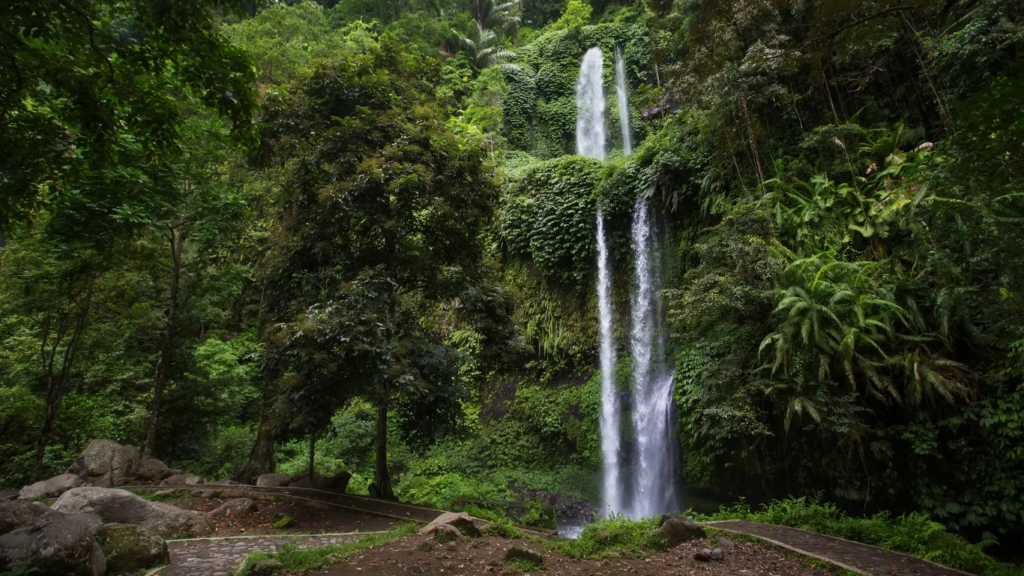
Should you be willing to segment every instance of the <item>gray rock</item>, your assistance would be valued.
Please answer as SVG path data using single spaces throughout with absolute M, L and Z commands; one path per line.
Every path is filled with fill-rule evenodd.
M 152 458 L 141 461 L 137 473 L 138 477 L 145 480 L 153 482 L 158 482 L 176 474 L 178 471 L 169 468 L 162 462 Z
M 123 446 L 111 440 L 93 440 L 68 469 L 66 473 L 78 475 L 86 485 L 102 487 L 108 487 L 128 484 L 136 478 L 141 459 L 137 449 L 129 445 Z
M 726 554 L 722 548 L 716 548 L 711 551 L 710 556 L 712 560 L 720 561 L 725 559 Z
M 291 480 L 289 474 L 279 473 L 269 473 L 258 476 L 256 484 L 259 487 L 283 487 L 287 486 Z
M 464 535 L 471 537 L 480 537 L 482 534 L 479 528 L 475 526 L 470 516 L 463 512 L 446 512 L 438 517 L 428 525 L 419 530 L 419 534 L 424 535 L 434 534 L 441 525 L 449 525 L 453 526 Z
M 682 543 L 701 538 L 706 536 L 704 529 L 699 525 L 684 519 L 673 517 L 666 520 L 659 529 L 655 530 L 653 534 L 665 540 L 666 544 L 670 547 L 674 547 Z
M 84 483 L 78 475 L 66 473 L 55 477 L 26 486 L 19 493 L 18 498 L 25 500 L 34 500 L 59 496 L 67 490 L 81 486 Z
M 718 538 L 718 543 L 720 547 L 724 550 L 735 548 L 736 544 L 734 541 L 729 538 L 723 536 Z
M 51 513 L 41 517 L 37 522 L 29 526 L 19 528 L 0 536 L 0 571 L 22 566 L 35 568 L 40 576 L 64 576 L 68 574 L 87 576 L 102 576 L 106 571 L 106 558 L 94 536 L 101 524 L 101 520 L 93 515 Z
M 85 513 L 98 515 L 105 523 L 116 523 L 136 525 L 165 538 L 176 538 L 204 536 L 213 532 L 213 527 L 206 515 L 200 512 L 182 510 L 172 505 L 160 502 L 149 502 L 134 494 L 125 490 L 90 487 L 83 487 L 70 490 L 64 493 L 53 506 L 54 510 L 70 513 Z
M 284 568 L 284 565 L 279 561 L 270 559 L 259 561 L 249 566 L 245 571 L 244 576 L 269 576 L 275 572 Z
M 255 501 L 249 498 L 235 498 L 224 503 L 213 511 L 209 512 L 209 516 L 226 516 L 241 513 L 250 513 L 258 511 Z
M 528 549 L 513 546 L 505 553 L 505 560 L 510 561 L 515 559 L 519 559 L 527 561 L 535 565 L 539 566 L 543 564 L 543 558 L 541 554 L 532 551 Z
M 175 474 L 164 479 L 160 484 L 162 486 L 185 485 L 200 485 L 205 483 L 205 480 L 199 477 L 189 473 L 184 474 Z
M 29 526 L 36 523 L 45 517 L 57 514 L 43 503 L 21 500 L 0 502 L 0 535 L 6 534 L 16 529 Z
M 434 538 L 437 542 L 442 543 L 451 542 L 463 539 L 463 535 L 456 527 L 449 524 L 444 524 L 437 526 L 433 533 L 434 534 Z
M 158 536 L 140 527 L 127 524 L 110 523 L 100 526 L 96 538 L 106 558 L 108 574 L 124 574 L 133 573 L 146 569 L 168 564 L 170 560 L 166 542 Z

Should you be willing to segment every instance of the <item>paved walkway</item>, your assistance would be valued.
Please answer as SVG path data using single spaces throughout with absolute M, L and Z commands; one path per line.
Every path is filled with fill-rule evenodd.
M 242 559 L 253 551 L 276 552 L 285 544 L 294 543 L 303 548 L 350 542 L 372 533 L 345 533 L 302 536 L 275 536 L 207 538 L 168 541 L 171 564 L 157 573 L 161 576 L 229 576 L 237 569 Z
M 911 556 L 860 543 L 793 528 L 742 521 L 707 522 L 706 527 L 747 534 L 808 556 L 823 560 L 848 570 L 866 575 L 915 576 L 963 576 L 967 573 Z

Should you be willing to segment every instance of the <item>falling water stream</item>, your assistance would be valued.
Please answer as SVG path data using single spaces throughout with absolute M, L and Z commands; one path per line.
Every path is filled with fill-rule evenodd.
M 633 359 L 633 396 L 631 406 L 632 420 L 636 438 L 635 461 L 631 463 L 632 478 L 623 478 L 621 426 L 621 407 L 613 376 L 616 358 L 613 328 L 612 277 L 604 217 L 599 209 L 597 216 L 598 277 L 597 281 L 602 407 L 600 421 L 603 462 L 603 496 L 605 513 L 622 513 L 635 518 L 650 516 L 675 509 L 675 458 L 672 428 L 672 371 L 665 361 L 661 343 L 662 336 L 660 291 L 661 281 L 657 228 L 652 221 L 652 211 L 643 195 L 635 203 L 632 225 L 632 243 L 635 287 L 631 305 L 630 351 Z M 593 47 L 584 55 L 576 88 L 577 104 L 577 154 L 604 160 L 606 145 L 604 118 L 606 106 L 603 83 L 603 56 L 600 48 Z M 624 155 L 630 155 L 632 148 L 624 59 L 618 46 L 615 52 L 616 92 Z

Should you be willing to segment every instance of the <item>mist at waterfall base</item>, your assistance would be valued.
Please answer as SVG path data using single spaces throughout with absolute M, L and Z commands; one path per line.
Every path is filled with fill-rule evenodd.
M 661 270 L 658 231 L 652 211 L 644 196 L 639 196 L 634 207 L 632 223 L 633 279 L 629 349 L 633 362 L 633 394 L 624 400 L 616 389 L 613 373 L 617 358 L 612 301 L 612 271 L 604 218 L 600 208 L 596 218 L 598 261 L 597 281 L 601 391 L 600 429 L 603 461 L 602 478 L 602 510 L 606 516 L 616 512 L 636 519 L 676 510 L 676 447 L 673 430 L 672 371 L 665 358 L 662 342 Z M 604 75 L 603 53 L 595 46 L 584 55 L 576 88 L 577 104 L 577 154 L 603 160 L 606 154 Z M 621 49 L 615 48 L 616 93 L 624 155 L 629 155 L 632 149 L 625 67 Z M 621 416 L 628 403 L 635 439 L 630 458 L 622 458 L 624 448 L 621 435 Z

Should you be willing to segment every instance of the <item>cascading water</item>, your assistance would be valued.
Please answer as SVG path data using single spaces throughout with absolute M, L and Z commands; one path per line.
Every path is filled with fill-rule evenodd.
M 645 197 L 638 196 L 634 209 L 632 228 L 632 246 L 635 264 L 635 291 L 632 303 L 632 330 L 630 343 L 633 360 L 633 378 L 634 388 L 632 418 L 637 440 L 637 467 L 631 514 L 635 517 L 647 517 L 675 509 L 675 457 L 672 436 L 672 372 L 665 365 L 660 343 L 662 332 L 660 313 L 660 275 L 656 233 Z
M 616 45 L 615 53 L 616 87 L 617 101 L 623 144 L 623 156 L 629 156 L 632 151 L 631 133 L 629 115 L 628 98 L 626 86 L 625 64 L 621 48 Z
M 602 409 L 600 415 L 600 423 L 603 465 L 603 499 L 606 512 L 618 512 L 622 510 L 622 500 L 623 490 L 620 484 L 620 466 L 619 461 L 620 439 L 620 418 L 621 410 L 615 389 L 613 374 L 616 358 L 612 332 L 611 275 L 602 214 L 599 210 L 597 218 L 598 276 L 598 294 Z
M 627 498 L 621 459 L 621 406 L 616 393 L 613 372 L 616 361 L 611 298 L 611 269 L 603 216 L 599 209 L 597 216 L 598 276 L 597 282 L 602 406 L 600 418 L 603 464 L 603 493 L 605 513 L 626 513 L 633 517 L 651 516 L 674 509 L 675 457 L 672 440 L 672 376 L 664 361 L 661 346 L 660 270 L 656 234 L 645 199 L 641 195 L 636 202 L 632 228 L 636 286 L 632 306 L 632 328 L 630 347 L 634 363 L 634 395 L 632 403 L 632 417 L 637 439 L 637 459 L 631 497 Z M 604 116 L 606 104 L 603 87 L 603 56 L 600 48 L 593 47 L 584 55 L 576 88 L 577 100 L 577 154 L 604 160 L 606 143 Z M 624 61 L 620 50 L 616 49 L 616 86 L 624 156 L 631 153 L 631 137 Z
M 587 51 L 581 63 L 580 73 L 576 88 L 577 120 L 577 153 L 582 156 L 587 156 L 601 160 L 605 159 L 605 137 L 604 116 L 606 103 L 603 88 L 603 56 L 600 48 L 594 47 Z

